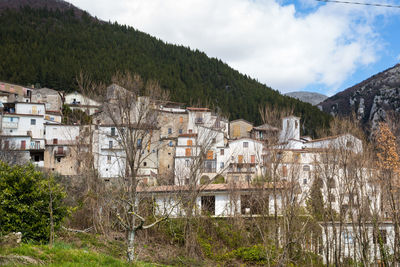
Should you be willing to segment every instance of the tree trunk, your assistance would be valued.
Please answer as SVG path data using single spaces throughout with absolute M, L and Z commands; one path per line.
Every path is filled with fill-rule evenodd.
M 135 229 L 130 229 L 129 231 L 128 229 L 127 247 L 127 254 L 128 262 L 133 262 L 135 259 Z
M 49 190 L 49 206 L 50 224 L 50 232 L 49 243 L 50 247 L 52 247 L 54 242 L 54 225 L 53 212 L 52 201 L 53 203 L 52 192 L 51 183 L 50 179 L 52 178 L 49 178 L 49 186 L 48 184 Z

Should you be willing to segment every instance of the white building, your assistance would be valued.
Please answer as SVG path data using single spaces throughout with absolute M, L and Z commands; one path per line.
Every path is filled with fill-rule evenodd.
M 83 95 L 82 94 L 75 91 L 76 92 L 70 93 L 65 95 L 65 104 L 67 105 L 73 110 L 77 109 L 88 113 L 88 115 L 92 115 L 98 111 L 100 107 L 100 103 Z
M 332 264 L 334 260 L 335 253 L 341 252 L 340 258 L 344 259 L 346 258 L 356 261 L 360 260 L 362 257 L 363 248 L 367 248 L 366 254 L 371 262 L 377 263 L 379 260 L 383 265 L 381 252 L 385 251 L 387 258 L 390 258 L 393 253 L 395 232 L 393 223 L 389 221 L 385 221 L 375 225 L 371 222 L 362 223 L 362 228 L 356 223 L 344 223 L 340 224 L 340 222 L 332 223 L 321 223 L 321 225 L 325 230 L 322 236 L 323 237 L 322 244 L 324 244 L 324 248 L 322 251 L 323 260 L 326 265 L 328 261 Z M 384 249 L 382 251 L 380 246 Z M 373 229 L 379 229 L 377 231 Z
M 270 184 L 263 187 L 257 187 L 247 183 L 238 183 L 236 184 L 209 184 L 202 187 L 200 193 L 195 200 L 196 204 L 193 210 L 194 215 L 205 215 L 215 217 L 223 217 L 239 215 L 247 216 L 274 215 L 275 199 L 272 193 L 272 188 Z M 139 192 L 144 196 L 155 198 L 156 213 L 160 215 L 168 214 L 172 217 L 178 217 L 185 216 L 185 211 L 182 206 L 186 194 L 190 194 L 187 186 L 156 186 L 147 188 L 139 188 Z M 279 210 L 282 206 L 282 199 L 281 190 L 284 188 L 280 185 L 276 187 L 277 191 L 277 195 L 276 202 Z

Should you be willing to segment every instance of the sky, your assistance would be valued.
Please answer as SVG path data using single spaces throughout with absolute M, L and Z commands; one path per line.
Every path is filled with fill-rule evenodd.
M 95 0 L 66 0 L 74 5 L 103 20 L 131 26 L 169 43 L 181 45 L 205 52 L 210 57 L 217 57 L 239 71 L 283 93 L 294 91 L 309 91 L 318 92 L 330 96 L 400 62 L 400 8 L 390 8 L 320 2 L 313 0 L 300 0 L 296 1 L 282 0 Z M 400 4 L 400 0 L 359 0 L 356 2 Z

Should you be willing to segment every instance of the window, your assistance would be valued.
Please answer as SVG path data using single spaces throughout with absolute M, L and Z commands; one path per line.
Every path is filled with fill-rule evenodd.
M 283 177 L 287 177 L 288 173 L 287 168 L 286 166 L 282 166 L 282 175 Z
M 346 146 L 346 147 L 351 148 L 353 147 L 353 142 L 351 141 L 347 141 Z
M 334 194 L 330 193 L 328 196 L 328 201 L 331 202 L 336 202 L 336 199 Z
M 255 163 L 255 155 L 251 155 L 251 163 Z
M 251 195 L 242 195 L 240 196 L 241 214 L 245 215 L 246 214 L 262 214 L 262 207 L 258 201 Z
M 185 152 L 185 156 L 188 157 L 192 156 L 191 155 L 191 148 L 186 148 Z
M 238 163 L 243 163 L 243 155 L 238 155 Z
M 224 162 L 221 162 L 220 164 L 220 168 L 223 169 L 224 167 Z
M 21 142 L 21 150 L 25 150 L 26 146 L 26 142 L 27 141 L 23 140 Z
M 137 148 L 140 149 L 142 148 L 142 139 L 138 139 L 137 142 Z
M 113 141 L 109 141 L 109 149 L 112 149 L 113 147 Z
M 387 230 L 383 229 L 379 229 L 379 231 L 377 235 L 375 231 L 374 230 L 373 237 L 373 243 L 376 244 L 386 244 L 387 242 Z
M 212 143 L 216 143 L 216 138 L 213 138 L 212 141 Z
M 192 129 L 190 129 L 189 128 L 188 133 L 192 133 Z
M 238 125 L 234 125 L 233 128 L 233 137 L 240 137 L 240 126 Z
M 58 144 L 58 139 L 56 138 L 53 139 L 53 144 Z
M 172 128 L 168 128 L 168 134 L 172 134 Z
M 111 130 L 111 136 L 115 136 L 115 127 L 112 127 Z
M 307 184 L 307 179 L 303 179 L 303 183 L 304 185 Z
M 191 140 L 187 140 L 187 146 L 192 146 L 193 145 L 193 141 Z
M 31 125 L 36 125 L 36 119 L 31 119 Z
M 308 165 L 304 165 L 303 167 L 303 171 L 310 171 L 310 166 Z
M 183 117 L 179 117 L 179 123 L 183 123 Z
M 184 132 L 182 131 L 184 130 L 180 129 L 178 130 L 179 134 L 182 134 Z
M 147 162 L 143 162 L 143 166 L 146 167 L 147 166 Z
M 185 160 L 185 165 L 186 167 L 190 167 L 190 161 L 189 160 Z
M 107 158 L 107 163 L 110 164 L 111 162 L 111 155 L 108 155 Z
M 213 158 L 213 151 L 209 150 L 207 153 L 207 158 L 206 156 L 207 160 L 212 160 Z
M 13 122 L 13 119 L 15 118 L 11 117 L 10 120 L 10 122 Z
M 221 149 L 220 151 L 220 155 L 224 155 L 224 149 Z
M 215 196 L 202 196 L 201 199 L 201 204 L 202 214 L 206 214 L 215 215 Z
M 328 187 L 331 188 L 336 188 L 336 183 L 334 178 L 328 178 Z
M 57 149 L 57 154 L 61 155 L 65 153 L 64 152 L 63 146 L 58 146 Z
M 343 237 L 345 245 L 346 244 L 352 244 L 353 242 L 353 240 L 352 233 L 347 231 L 345 232 L 343 232 Z
M 9 149 L 9 140 L 5 140 L 4 143 L 4 149 Z
M 170 147 L 174 146 L 173 145 L 173 141 L 170 141 L 169 144 Z
M 243 142 L 243 146 L 244 148 L 248 148 L 248 142 Z

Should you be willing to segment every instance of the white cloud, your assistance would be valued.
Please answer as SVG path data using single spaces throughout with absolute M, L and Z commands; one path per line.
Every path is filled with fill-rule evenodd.
M 283 5 L 279 2 L 258 0 L 134 0 L 98 0 L 94 6 L 92 0 L 71 0 L 73 4 L 104 20 L 118 21 L 120 23 L 130 25 L 170 43 L 180 44 L 206 52 L 209 56 L 220 58 L 241 72 L 284 92 L 298 90 L 310 84 L 321 84 L 336 89 L 359 67 L 377 61 L 377 51 L 382 47 L 378 45 L 379 37 L 374 31 L 375 16 L 384 14 L 385 9 L 369 9 L 359 6 L 327 4 L 317 7 L 308 0 L 301 0 L 303 4 L 313 5 L 311 13 L 298 13 L 293 5 Z

